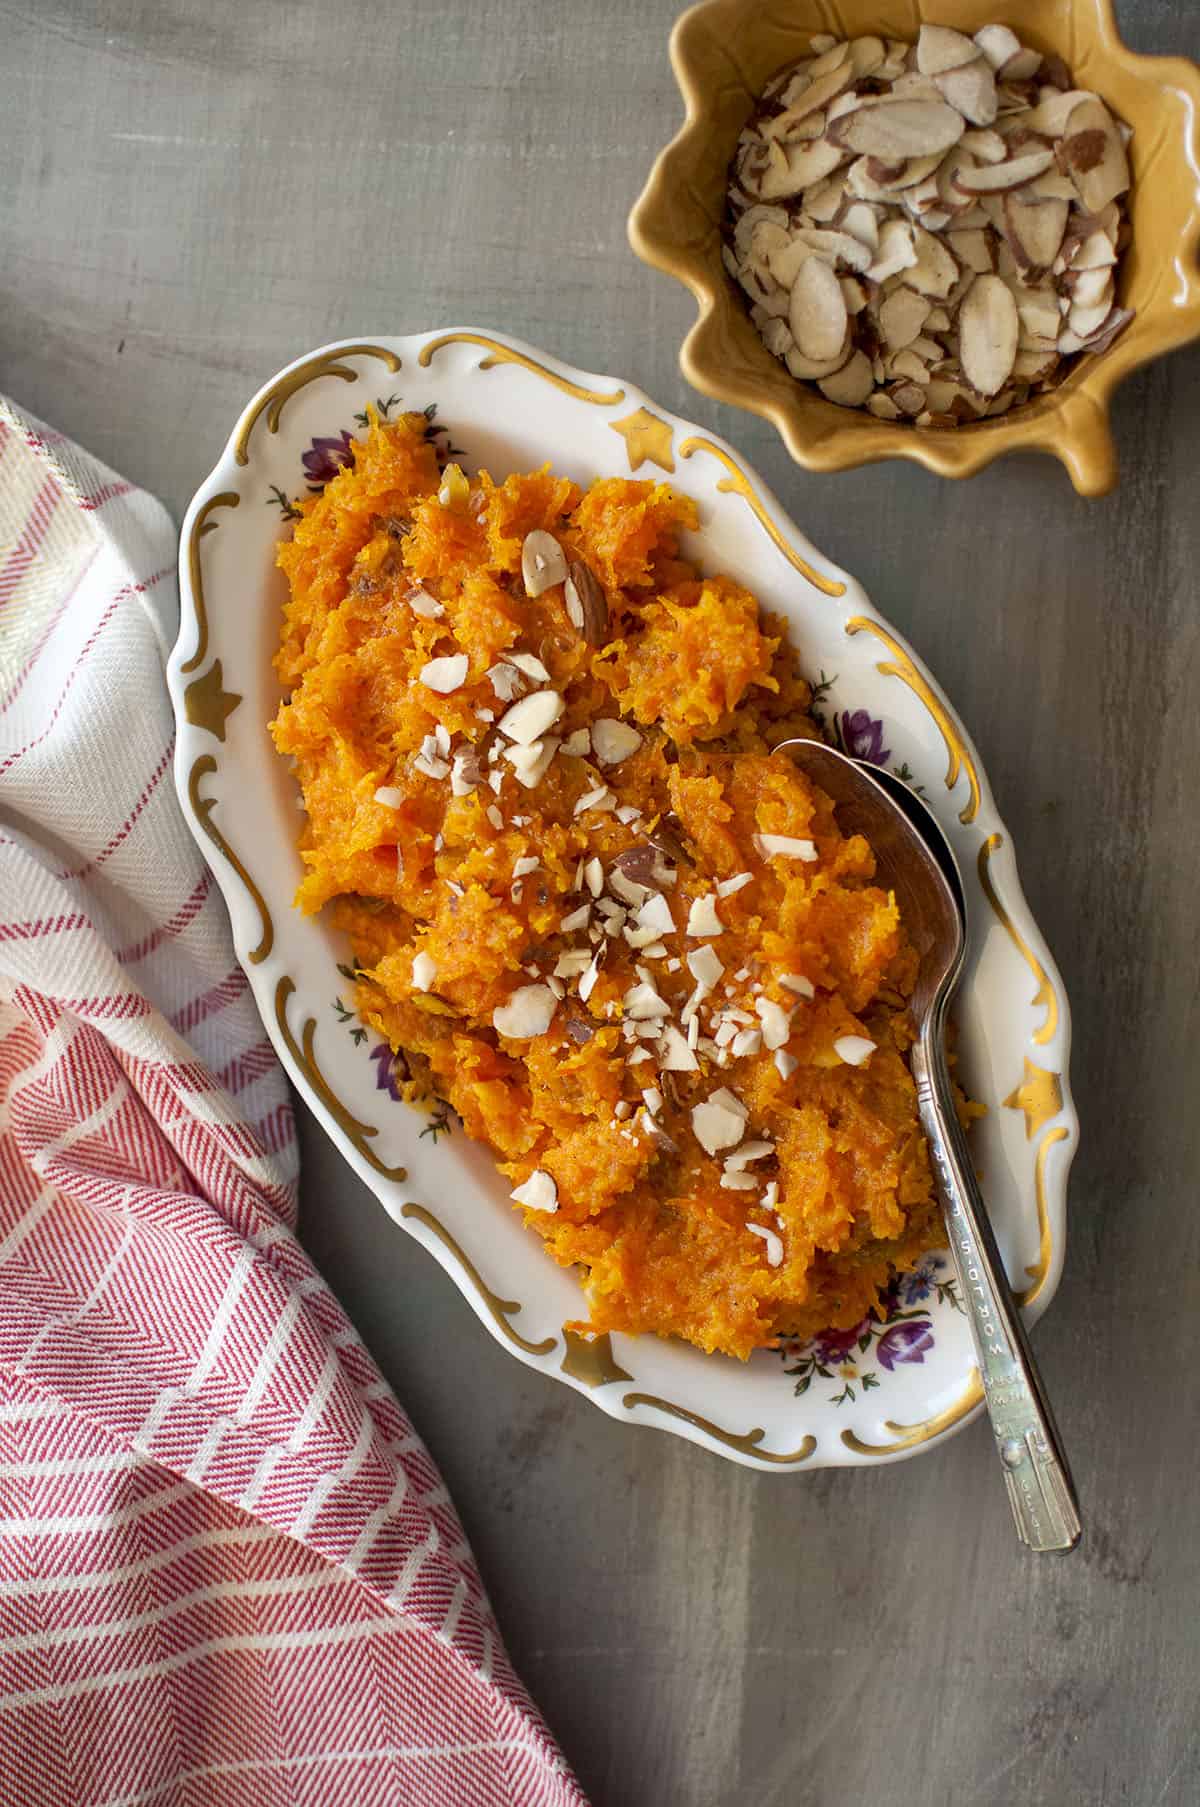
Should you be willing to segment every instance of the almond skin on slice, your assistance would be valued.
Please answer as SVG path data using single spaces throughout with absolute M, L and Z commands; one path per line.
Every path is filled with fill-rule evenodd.
M 980 48 L 972 39 L 950 28 L 922 23 L 916 47 L 916 65 L 920 73 L 932 77 L 976 60 L 980 54 Z
M 1058 255 L 1066 228 L 1068 213 L 1067 202 L 1060 200 L 1026 201 L 1020 191 L 1010 191 L 1004 194 L 1005 235 L 1018 267 L 1026 274 L 1041 273 L 1048 269 Z
M 1059 150 L 1059 162 L 1077 186 L 1084 208 L 1095 214 L 1130 187 L 1130 173 L 1125 149 L 1112 117 L 1101 101 L 1092 99 L 1081 102 L 1070 114 Z
M 841 406 L 854 408 L 862 406 L 874 389 L 874 378 L 870 361 L 862 351 L 855 351 L 839 371 L 819 381 L 818 386 L 826 399 Z
M 1001 164 L 965 169 L 955 178 L 957 186 L 972 195 L 998 192 L 1019 187 L 1046 171 L 1054 161 L 1054 150 L 1046 149 L 1018 156 Z
M 881 100 L 861 107 L 837 120 L 828 130 L 834 142 L 855 153 L 878 157 L 890 162 L 909 158 L 930 156 L 947 150 L 961 138 L 965 127 L 962 115 L 943 100 Z
M 812 257 L 802 265 L 792 286 L 789 310 L 789 324 L 801 357 L 816 362 L 832 358 L 838 354 L 846 339 L 848 322 L 845 300 L 833 268 L 818 257 Z
M 1016 302 L 1004 281 L 996 275 L 980 275 L 975 279 L 962 304 L 959 315 L 960 353 L 963 371 L 967 380 L 980 395 L 990 398 L 998 394 L 1011 374 L 1017 352 L 1020 325 Z

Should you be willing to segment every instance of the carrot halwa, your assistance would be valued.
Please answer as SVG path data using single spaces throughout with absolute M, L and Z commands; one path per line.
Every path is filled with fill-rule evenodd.
M 409 1097 L 439 1095 L 493 1151 L 527 1222 L 557 1262 L 581 1267 L 593 1330 L 656 1331 L 741 1357 L 778 1337 L 858 1323 L 892 1276 L 944 1238 L 906 1057 L 915 956 L 865 840 L 840 833 L 830 800 L 772 746 L 815 729 L 785 627 L 731 576 L 704 576 L 679 555 L 679 533 L 697 525 L 694 504 L 663 483 L 602 478 L 585 491 L 547 468 L 496 482 L 439 466 L 419 415 L 373 423 L 350 464 L 310 501 L 277 558 L 291 585 L 276 666 L 288 694 L 271 731 L 303 789 L 301 909 L 329 913 L 354 946 L 358 1013 L 400 1053 Z

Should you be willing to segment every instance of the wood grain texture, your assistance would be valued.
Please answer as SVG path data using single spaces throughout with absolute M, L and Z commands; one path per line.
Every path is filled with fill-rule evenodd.
M 673 0 L 340 0 L 336 7 L 294 0 L 0 0 L 0 386 L 182 511 L 249 390 L 288 358 L 327 339 L 459 322 L 507 328 L 594 370 L 622 373 L 746 451 L 821 547 L 848 565 L 927 658 L 972 727 L 1012 831 L 1030 901 L 1063 967 L 1076 1018 L 1074 1081 L 1083 1119 L 1066 1278 L 1036 1341 L 1075 1463 L 1089 1530 L 1075 1557 L 1032 1560 L 1018 1550 L 982 1428 L 913 1463 L 862 1474 L 751 1475 L 672 1439 L 617 1427 L 579 1398 L 516 1365 L 487 1337 L 436 1267 L 398 1233 L 307 1124 L 303 1232 L 445 1468 L 519 1664 L 599 1807 L 856 1807 L 856 1803 L 1190 1807 L 1200 1798 L 1195 1475 L 1200 1432 L 1200 969 L 1198 915 L 1200 351 L 1185 352 L 1130 383 L 1116 405 L 1123 483 L 1110 500 L 1083 503 L 1050 463 L 1012 460 L 960 485 L 894 466 L 823 478 L 797 472 L 768 428 L 689 393 L 675 364 L 691 301 L 626 250 L 624 216 L 679 110 L 665 54 Z M 1125 35 L 1145 51 L 1200 53 L 1195 0 L 1124 0 Z

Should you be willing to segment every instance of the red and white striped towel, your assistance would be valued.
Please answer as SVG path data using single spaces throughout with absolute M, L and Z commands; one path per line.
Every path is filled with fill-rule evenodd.
M 0 398 L 0 1779 L 16 1807 L 232 1804 L 582 1805 L 582 1794 L 508 1662 L 459 1523 L 434 1465 L 349 1322 L 295 1239 L 296 1143 L 287 1091 L 232 950 L 222 903 L 185 827 L 171 787 L 173 729 L 163 674 L 174 616 L 174 530 L 160 506 Z

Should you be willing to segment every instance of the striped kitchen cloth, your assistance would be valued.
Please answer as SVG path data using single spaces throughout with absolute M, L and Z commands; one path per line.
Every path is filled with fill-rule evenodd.
M 173 727 L 163 672 L 174 625 L 174 531 L 160 505 L 0 398 L 0 1778 L 14 1807 L 401 1804 L 426 1807 L 584 1803 L 580 1790 L 509 1663 L 458 1519 L 433 1462 L 346 1317 L 295 1238 L 297 1147 L 287 1089 L 233 953 L 223 905 L 187 831 L 172 788 Z

